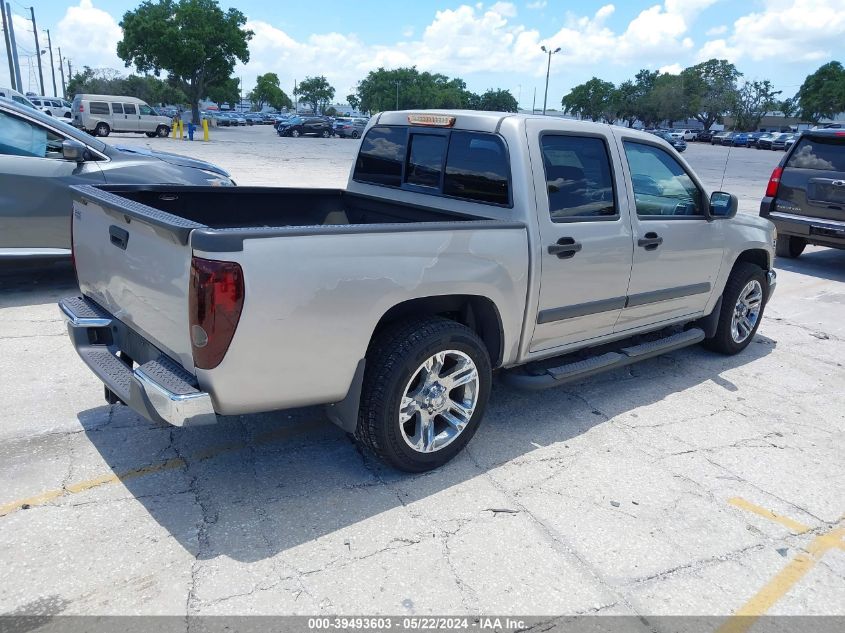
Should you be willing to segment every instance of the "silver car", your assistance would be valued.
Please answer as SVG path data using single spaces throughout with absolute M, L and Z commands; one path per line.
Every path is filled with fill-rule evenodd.
M 70 218 L 72 207 L 70 186 L 80 184 L 131 184 L 170 183 L 186 185 L 234 185 L 227 172 L 209 163 L 177 155 L 134 148 L 108 145 L 56 118 L 6 100 L 0 100 L 0 224 L 0 258 L 68 255 L 70 251 Z

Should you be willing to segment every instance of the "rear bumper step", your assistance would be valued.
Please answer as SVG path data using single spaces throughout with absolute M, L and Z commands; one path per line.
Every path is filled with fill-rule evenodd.
M 92 301 L 84 297 L 73 297 L 60 300 L 59 307 L 68 324 L 68 332 L 78 354 L 92 371 L 119 400 L 149 420 L 178 426 L 214 423 L 217 419 L 210 395 L 197 387 L 195 378 L 177 363 L 151 346 L 147 345 L 149 359 L 137 359 L 140 364 L 133 369 L 124 360 L 124 351 L 114 342 L 125 339 L 126 326 Z
M 502 378 L 505 383 L 518 388 L 537 390 L 558 386 L 575 380 L 582 379 L 610 370 L 620 368 L 656 356 L 696 344 L 704 340 L 705 334 L 701 328 L 692 328 L 660 339 L 622 348 L 616 351 L 550 368 L 538 374 L 530 374 L 519 368 L 502 373 Z

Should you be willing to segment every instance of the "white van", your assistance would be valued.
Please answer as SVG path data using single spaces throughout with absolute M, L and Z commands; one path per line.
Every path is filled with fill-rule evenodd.
M 112 132 L 126 132 L 145 133 L 150 137 L 168 137 L 171 127 L 171 119 L 157 114 L 151 107 L 142 100 L 134 97 L 129 97 L 109 95 L 77 94 L 72 102 L 72 125 L 96 136 L 106 137 Z
M 39 96 L 30 96 L 29 100 L 43 112 L 53 117 L 71 119 L 71 103 L 64 99 L 55 97 Z
M 11 88 L 4 87 L 0 87 L 0 98 L 4 98 L 34 109 L 38 109 L 28 98 L 21 93 Z

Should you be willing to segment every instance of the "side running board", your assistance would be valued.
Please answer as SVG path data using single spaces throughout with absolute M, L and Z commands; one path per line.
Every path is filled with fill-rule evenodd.
M 660 339 L 622 348 L 615 352 L 609 352 L 593 357 L 546 369 L 541 373 L 534 375 L 526 373 L 522 367 L 503 372 L 502 378 L 505 383 L 515 387 L 534 390 L 549 388 L 629 365 L 653 357 L 699 343 L 705 339 L 705 332 L 699 328 L 691 329 Z

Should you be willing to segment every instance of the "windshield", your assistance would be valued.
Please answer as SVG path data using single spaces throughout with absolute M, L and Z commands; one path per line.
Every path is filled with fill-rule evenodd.
M 302 123 L 303 119 L 299 116 L 295 116 L 288 119 L 288 123 L 290 124 L 297 125 Z

